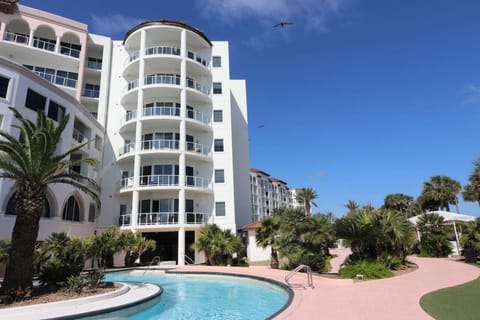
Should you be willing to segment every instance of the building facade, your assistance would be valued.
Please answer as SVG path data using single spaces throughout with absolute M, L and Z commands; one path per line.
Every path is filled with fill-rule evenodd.
M 10 13 L 0 13 L 0 77 L 7 79 L 8 98 L 0 98 L 0 118 L 3 114 L 2 130 L 11 131 L 12 117 L 6 106 L 12 105 L 34 118 L 38 108 L 50 113 L 50 100 L 61 106 L 60 110 L 71 115 L 70 131 L 65 132 L 65 145 L 89 139 L 92 146 L 77 156 L 94 156 L 100 163 L 93 172 L 81 171 L 95 177 L 101 186 L 102 210 L 93 214 L 95 218 L 74 220 L 75 229 L 63 219 L 46 229 L 45 233 L 65 231 L 71 236 L 87 235 L 114 225 L 123 230 L 137 231 L 157 242 L 157 251 L 151 254 L 183 265 L 186 260 L 200 262 L 202 257 L 190 249 L 200 227 L 206 223 L 214 223 L 233 232 L 251 221 L 248 173 L 249 167 L 246 91 L 245 80 L 230 80 L 228 42 L 211 41 L 200 31 L 182 22 L 164 19 L 144 22 L 128 31 L 122 42 L 88 32 L 88 25 L 34 9 L 19 5 Z M 51 192 L 49 198 L 57 204 L 50 215 L 41 221 L 41 225 L 50 225 L 51 217 L 60 217 L 71 202 L 69 193 L 75 194 L 79 215 L 85 217 L 91 208 L 89 199 L 64 186 L 57 186 L 65 192 Z M 9 181 L 0 181 L 0 219 L 15 219 L 6 212 L 14 191 Z M 46 97 L 45 107 L 28 107 L 25 101 L 29 91 L 35 90 Z M 0 237 L 8 239 L 12 228 L 1 222 Z M 91 170 L 86 167 L 74 170 Z
M 269 217 L 273 214 L 273 209 L 286 208 L 291 207 L 292 205 L 290 190 L 286 182 L 270 176 L 268 173 L 255 168 L 250 168 L 250 186 L 252 209 L 252 221 L 260 221 Z

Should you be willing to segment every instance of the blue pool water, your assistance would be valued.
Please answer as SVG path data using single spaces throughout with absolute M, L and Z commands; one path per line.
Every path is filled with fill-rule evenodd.
M 107 274 L 106 281 L 137 281 L 159 284 L 163 289 L 163 293 L 153 306 L 145 310 L 141 306 L 134 307 L 108 314 L 99 315 L 94 319 L 112 319 L 147 320 L 166 319 L 170 320 L 179 319 L 220 319 L 224 320 L 235 319 L 266 319 L 274 314 L 287 304 L 290 294 L 283 288 L 267 282 L 249 278 L 228 276 L 208 275 L 160 274 L 148 272 L 144 275 L 134 275 L 127 273 L 120 272 Z

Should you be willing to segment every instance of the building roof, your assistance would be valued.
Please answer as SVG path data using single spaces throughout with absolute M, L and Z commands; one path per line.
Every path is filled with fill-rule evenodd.
M 280 183 L 286 185 L 287 185 L 287 183 L 279 179 L 272 177 L 268 179 L 270 180 L 268 181 Z
M 254 222 L 246 225 L 241 228 L 242 231 L 251 230 L 255 230 L 260 228 L 261 226 L 261 221 L 256 221 L 258 222 Z
M 205 34 L 201 31 L 183 22 L 174 20 L 164 19 L 160 19 L 158 20 L 151 20 L 145 21 L 141 23 L 129 30 L 126 34 L 124 38 L 123 43 L 125 43 L 126 39 L 133 33 L 138 30 L 145 27 L 157 25 L 164 25 L 175 26 L 189 30 L 197 34 L 201 37 L 211 46 L 213 46 L 211 42 Z
M 270 175 L 267 173 L 258 169 L 254 168 L 250 168 L 250 171 L 257 174 L 257 175 L 259 174 L 264 175 L 269 177 Z

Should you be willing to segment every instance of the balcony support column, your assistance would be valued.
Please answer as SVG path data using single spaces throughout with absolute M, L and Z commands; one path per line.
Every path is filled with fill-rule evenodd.
M 185 229 L 184 227 L 180 227 L 178 231 L 178 265 L 180 266 L 184 266 L 185 264 Z
M 56 37 L 55 51 L 56 53 L 60 53 L 61 45 L 61 37 L 59 36 Z
M 31 47 L 33 46 L 34 34 L 35 30 L 33 29 L 31 29 L 29 33 L 28 46 Z
M 6 23 L 1 21 L 0 22 L 0 40 L 3 40 L 4 38 L 5 31 L 6 27 Z

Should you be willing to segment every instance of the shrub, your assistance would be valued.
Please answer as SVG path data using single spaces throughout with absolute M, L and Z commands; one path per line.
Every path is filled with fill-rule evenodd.
M 339 276 L 342 278 L 355 278 L 359 274 L 363 275 L 364 279 L 377 279 L 391 277 L 393 276 L 393 272 L 386 267 L 383 263 L 373 262 L 372 261 L 362 260 L 346 266 L 339 271 Z
M 82 291 L 84 284 L 84 278 L 82 275 L 78 275 L 76 276 L 72 276 L 68 277 L 65 286 L 65 288 L 68 293 L 79 293 Z
M 419 251 L 421 256 L 432 257 L 444 257 L 448 256 L 451 252 L 451 245 L 447 238 L 443 235 L 429 235 L 427 236 L 422 236 L 422 237 L 418 246 Z
M 90 288 L 98 288 L 98 287 L 103 281 L 105 277 L 103 270 L 92 270 L 85 274 L 84 277 L 85 281 L 86 281 Z
M 39 278 L 42 284 L 55 284 L 66 281 L 70 276 L 75 276 L 79 274 L 79 271 L 77 266 L 70 263 L 57 257 L 51 257 L 44 263 L 41 269 L 40 273 Z
M 405 266 L 402 262 L 398 257 L 386 254 L 387 255 L 382 255 L 381 259 L 380 257 L 380 262 L 384 264 L 388 269 L 393 270 L 400 270 L 405 268 Z

